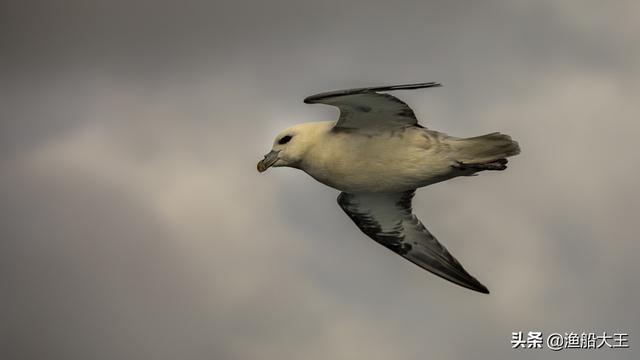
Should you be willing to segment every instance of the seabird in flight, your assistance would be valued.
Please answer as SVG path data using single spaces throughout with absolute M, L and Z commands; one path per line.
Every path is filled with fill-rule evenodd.
M 411 202 L 416 189 L 459 176 L 471 176 L 483 170 L 506 170 L 507 158 L 520 152 L 519 145 L 508 136 L 497 132 L 469 138 L 459 138 L 425 128 L 419 124 L 413 111 L 406 103 L 391 95 L 381 92 L 439 87 L 440 83 L 427 83 L 351 89 L 323 93 L 307 97 L 304 102 L 310 104 L 319 103 L 339 107 L 340 115 L 338 121 L 312 122 L 295 125 L 278 134 L 271 150 L 257 165 L 258 171 L 263 172 L 270 167 L 288 166 L 302 170 L 318 181 L 342 192 L 338 197 L 338 204 L 367 236 L 408 260 L 438 276 L 462 286 L 483 293 L 489 293 L 488 289 L 465 270 L 462 266 L 413 214 Z

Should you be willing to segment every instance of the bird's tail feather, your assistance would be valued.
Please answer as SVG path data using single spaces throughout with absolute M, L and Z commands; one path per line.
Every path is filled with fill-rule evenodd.
M 487 163 L 519 154 L 520 152 L 519 144 L 507 135 L 496 132 L 480 136 L 470 138 L 456 139 L 450 144 L 454 153 L 455 160 L 460 162 L 469 164 L 474 163 Z

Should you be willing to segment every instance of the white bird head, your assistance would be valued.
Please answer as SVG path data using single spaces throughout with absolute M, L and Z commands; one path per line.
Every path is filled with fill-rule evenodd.
M 310 122 L 296 125 L 284 130 L 277 135 L 273 143 L 272 149 L 257 165 L 258 172 L 263 172 L 270 167 L 279 167 L 284 166 L 298 168 L 312 146 L 318 143 L 318 139 L 325 134 L 332 126 L 334 122 Z

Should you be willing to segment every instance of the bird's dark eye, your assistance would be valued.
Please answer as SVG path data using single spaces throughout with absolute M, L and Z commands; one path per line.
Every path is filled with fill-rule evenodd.
M 278 144 L 285 144 L 289 142 L 292 138 L 292 136 L 288 135 L 287 135 L 283 137 L 278 141 Z

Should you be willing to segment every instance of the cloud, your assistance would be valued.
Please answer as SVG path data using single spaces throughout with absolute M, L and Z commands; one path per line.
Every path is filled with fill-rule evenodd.
M 282 0 L 271 4 L 188 3 L 177 8 L 167 2 L 151 8 L 143 3 L 79 6 L 48 16 L 52 9 L 40 6 L 41 18 L 15 7 L 2 43 L 10 55 L 3 65 L 0 115 L 3 119 L 0 186 L 2 197 L 1 287 L 8 328 L 2 350 L 15 359 L 48 358 L 231 359 L 366 358 L 441 359 L 515 357 L 508 344 L 512 330 L 636 332 L 640 320 L 634 309 L 640 298 L 634 275 L 639 271 L 634 223 L 640 202 L 635 191 L 638 83 L 635 2 L 620 2 L 603 9 L 595 3 L 558 2 L 368 2 L 296 4 Z M 464 137 L 499 131 L 512 135 L 524 149 L 505 172 L 446 182 L 419 191 L 414 204 L 416 214 L 468 269 L 492 290 L 490 297 L 467 292 L 423 271 L 366 238 L 335 205 L 337 193 L 296 170 L 278 169 L 259 175 L 254 168 L 279 130 L 294 123 L 334 118 L 335 110 L 301 103 L 305 95 L 337 88 L 428 80 L 442 81 L 446 87 L 430 91 L 400 92 L 427 127 Z M 607 351 L 607 358 L 625 358 L 631 351 Z M 575 352 L 582 358 L 601 357 L 601 352 Z M 537 358 L 538 353 L 522 351 L 516 358 Z

